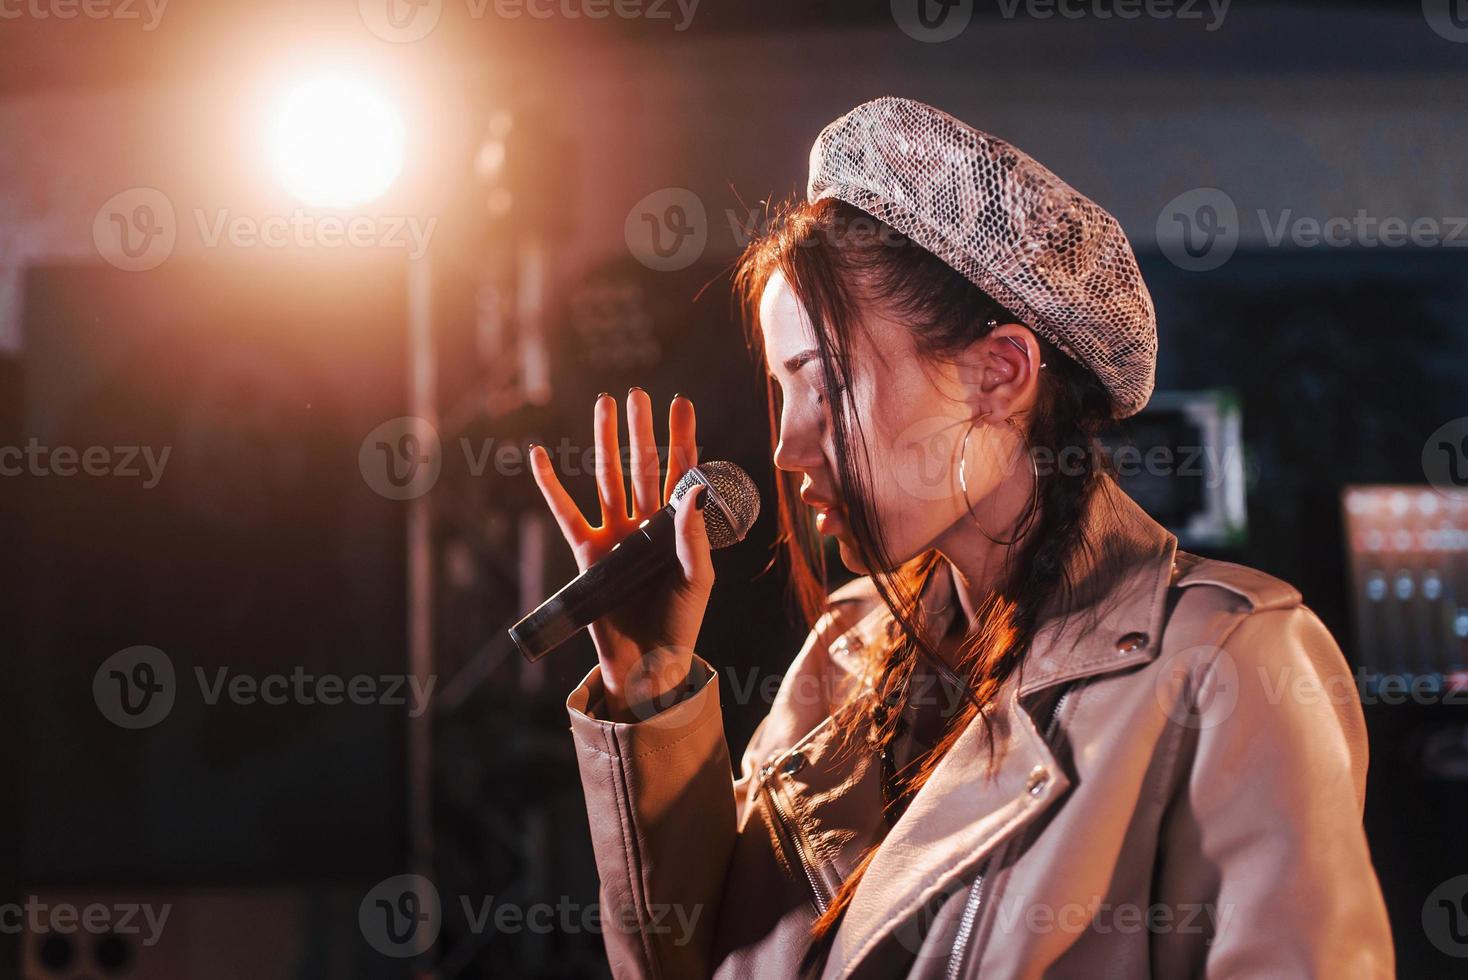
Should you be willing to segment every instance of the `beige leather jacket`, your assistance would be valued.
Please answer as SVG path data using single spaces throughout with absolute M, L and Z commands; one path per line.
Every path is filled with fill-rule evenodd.
M 1367 762 L 1364 720 L 1347 664 L 1334 640 L 1293 587 L 1257 570 L 1178 552 L 1175 539 L 1109 481 L 1087 519 L 1092 539 L 1123 560 L 1123 572 L 1104 576 L 1077 560 L 1074 572 L 1087 586 L 1067 617 L 1046 616 L 1022 672 L 991 714 L 998 764 L 987 776 L 989 741 L 982 723 L 971 724 L 884 839 L 878 765 L 859 737 L 843 745 L 828 717 L 857 681 L 857 653 L 890 635 L 891 617 L 866 578 L 841 589 L 799 653 L 733 777 L 722 725 L 718 675 L 699 660 L 697 693 L 642 723 L 615 724 L 596 719 L 601 683 L 595 669 L 568 701 L 600 876 L 605 944 L 616 977 L 796 977 L 811 923 L 870 844 L 882 841 L 836 933 L 821 976 L 945 978 L 1391 977 L 1395 971 L 1387 916 L 1361 824 Z

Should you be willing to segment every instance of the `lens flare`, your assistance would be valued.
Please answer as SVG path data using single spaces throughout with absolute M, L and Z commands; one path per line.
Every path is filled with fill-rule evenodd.
M 271 163 L 279 180 L 292 195 L 311 207 L 346 208 L 362 205 L 383 195 L 399 175 L 404 163 L 406 136 L 404 122 L 396 105 L 380 90 L 361 79 L 342 75 L 316 77 L 293 88 L 282 100 L 274 116 L 270 138 Z

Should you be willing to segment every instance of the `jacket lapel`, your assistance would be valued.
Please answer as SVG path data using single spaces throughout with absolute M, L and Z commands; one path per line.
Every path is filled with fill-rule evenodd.
M 1068 568 L 1076 587 L 1069 601 L 1055 601 L 1044 611 L 1021 676 L 1010 681 L 989 711 L 996 764 L 988 777 L 990 736 L 982 722 L 971 722 L 889 833 L 872 860 L 838 930 L 824 974 L 829 977 L 847 977 L 868 954 L 931 900 L 964 885 L 981 860 L 1061 799 L 1071 784 L 1024 704 L 1036 692 L 1061 683 L 1129 667 L 1152 659 L 1159 645 L 1177 540 L 1147 515 L 1107 477 L 1086 516 L 1090 553 L 1073 557 Z M 890 613 L 882 606 L 862 622 L 867 635 L 890 622 Z M 951 582 L 944 564 L 942 589 L 951 590 Z

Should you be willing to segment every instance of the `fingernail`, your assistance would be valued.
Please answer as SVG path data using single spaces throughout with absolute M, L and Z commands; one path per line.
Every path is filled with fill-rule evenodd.
M 633 391 L 646 391 L 639 386 L 633 385 L 628 390 L 629 397 Z
M 675 392 L 671 399 L 676 400 L 679 398 L 684 397 L 680 394 L 682 393 Z
M 601 398 L 610 397 L 609 393 L 605 391 L 598 393 L 597 400 L 600 400 Z

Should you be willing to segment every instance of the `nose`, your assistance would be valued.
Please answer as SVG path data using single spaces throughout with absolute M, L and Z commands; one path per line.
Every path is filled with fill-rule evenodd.
M 779 439 L 772 460 L 778 469 L 789 472 L 802 472 L 820 468 L 824 463 L 821 439 L 821 427 L 818 419 L 802 417 L 802 413 L 793 410 L 788 402 L 781 409 Z

